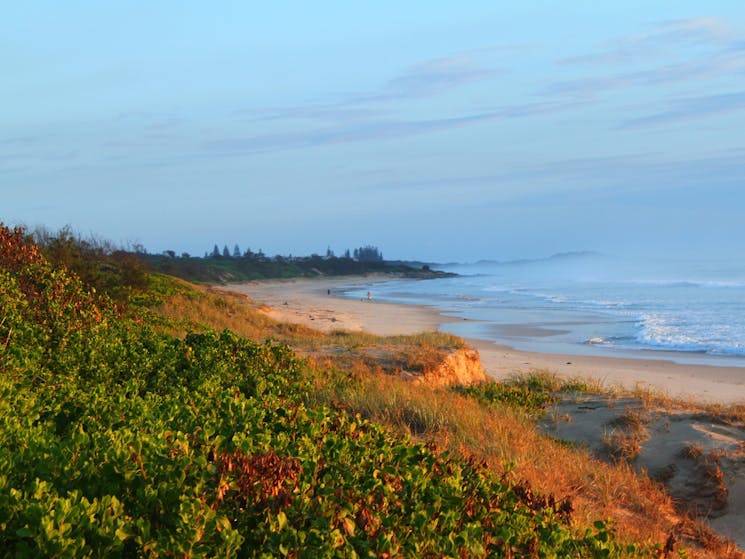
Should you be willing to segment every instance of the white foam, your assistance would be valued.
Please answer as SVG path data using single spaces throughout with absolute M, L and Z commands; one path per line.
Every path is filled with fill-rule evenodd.
M 704 321 L 695 321 L 688 317 L 686 321 L 679 317 L 657 315 L 652 314 L 644 317 L 640 324 L 640 329 L 636 339 L 639 343 L 652 349 L 659 349 L 720 355 L 745 356 L 745 338 L 744 333 L 745 325 L 713 323 L 708 323 Z

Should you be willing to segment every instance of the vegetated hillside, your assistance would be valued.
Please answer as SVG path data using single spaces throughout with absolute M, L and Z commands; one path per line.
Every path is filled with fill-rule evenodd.
M 310 385 L 303 366 L 284 345 L 251 342 L 227 331 L 195 333 L 180 339 L 157 331 L 149 322 L 148 313 L 123 313 L 106 295 L 96 294 L 63 269 L 54 269 L 20 230 L 0 229 L 0 523 L 0 557 L 218 556 L 363 557 L 468 557 L 491 556 L 536 557 L 596 557 L 646 555 L 634 546 L 618 544 L 606 524 L 570 528 L 563 508 L 495 475 L 480 464 L 415 445 L 362 418 L 320 405 L 308 405 Z
M 236 257 L 226 257 L 220 256 L 200 258 L 194 257 L 174 257 L 159 255 L 141 254 L 137 256 L 153 271 L 164 273 L 194 282 L 217 283 L 226 283 L 276 278 L 311 277 L 322 275 L 330 275 L 341 276 L 345 275 L 388 274 L 416 278 L 447 277 L 448 273 L 432 270 L 426 265 L 415 267 L 406 263 L 398 262 L 357 260 L 350 258 L 312 256 L 291 258 L 276 256 L 271 258 L 255 255 L 247 255 Z
M 402 277 L 419 278 L 447 277 L 454 274 L 430 269 L 428 264 L 419 262 L 385 261 L 376 247 L 363 247 L 354 251 L 355 257 L 348 255 L 338 257 L 329 252 L 325 257 L 318 255 L 299 257 L 268 256 L 248 250 L 241 254 L 236 246 L 236 253 L 214 251 L 203 258 L 167 251 L 161 254 L 150 254 L 142 249 L 131 251 L 116 247 L 110 243 L 93 237 L 85 239 L 74 233 L 69 226 L 54 233 L 40 227 L 34 231 L 33 238 L 46 257 L 53 265 L 74 271 L 85 284 L 105 291 L 118 302 L 134 291 L 142 290 L 147 284 L 146 271 L 163 273 L 193 282 L 217 284 L 265 279 L 307 277 L 323 275 L 341 276 L 349 275 L 386 274 Z

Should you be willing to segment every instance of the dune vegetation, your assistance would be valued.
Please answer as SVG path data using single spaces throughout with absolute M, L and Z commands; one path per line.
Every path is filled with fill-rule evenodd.
M 738 557 L 740 552 L 676 509 L 662 488 L 623 463 L 609 464 L 593 459 L 586 451 L 539 434 L 534 420 L 553 393 L 580 388 L 545 374 L 470 388 L 433 388 L 403 380 L 395 373 L 401 365 L 425 375 L 446 353 L 463 347 L 462 340 L 436 333 L 388 338 L 342 332 L 323 334 L 303 327 L 270 321 L 252 301 L 160 274 L 148 273 L 125 255 L 102 252 L 79 259 L 73 245 L 67 262 L 47 256 L 21 229 L 0 228 L 0 557 Z

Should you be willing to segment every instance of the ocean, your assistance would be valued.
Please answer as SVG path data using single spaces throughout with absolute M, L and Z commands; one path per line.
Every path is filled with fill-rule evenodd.
M 371 290 L 374 300 L 432 306 L 449 319 L 440 329 L 460 336 L 481 339 L 523 350 L 550 353 L 665 359 L 681 363 L 745 367 L 745 260 L 658 260 L 638 261 L 622 260 L 596 254 L 570 253 L 539 260 L 444 265 L 435 268 L 459 274 L 455 277 L 426 280 L 397 280 L 350 288 L 345 293 L 348 297 L 363 298 Z

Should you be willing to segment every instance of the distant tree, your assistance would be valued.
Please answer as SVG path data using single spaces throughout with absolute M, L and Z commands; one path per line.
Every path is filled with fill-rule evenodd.
M 335 257 L 334 253 L 329 246 L 328 248 L 327 246 L 326 257 L 327 258 L 333 258 Z
M 379 262 L 383 260 L 383 256 L 378 248 L 370 245 L 365 246 L 361 247 L 354 250 L 354 258 L 359 261 L 375 262 Z
M 226 258 L 230 258 L 231 254 L 227 246 L 225 244 L 222 252 L 222 256 Z
M 211 257 L 216 258 L 220 257 L 220 252 L 217 244 L 215 244 L 211 254 Z
M 149 286 L 149 279 L 145 267 L 140 259 L 125 251 L 120 250 L 113 253 L 111 257 L 117 269 L 121 279 L 121 285 L 131 288 L 138 291 L 144 291 Z M 114 288 L 113 297 L 118 298 Z M 126 296 L 125 294 L 120 294 L 119 297 Z
M 349 249 L 346 249 L 344 253 L 343 257 L 347 259 L 351 259 L 351 254 Z
M 170 258 L 175 258 L 176 254 L 175 251 L 171 250 L 166 250 L 162 253 L 165 255 Z
M 56 268 L 66 268 L 86 284 L 101 293 L 105 293 L 119 303 L 126 302 L 132 293 L 144 290 L 148 285 L 148 276 L 140 254 L 129 252 L 121 248 L 116 248 L 111 242 L 92 237 L 84 239 L 72 231 L 71 227 L 65 226 L 56 233 L 40 228 L 33 233 L 33 237 L 47 260 Z
M 90 264 L 90 258 L 87 262 L 84 258 L 84 247 L 81 239 L 74 233 L 69 225 L 65 225 L 56 234 L 44 228 L 38 228 L 34 234 L 36 243 L 42 247 L 48 259 L 56 265 L 62 267 L 78 271 L 80 276 L 78 268 L 83 264 Z
M 241 252 L 238 244 L 235 244 L 234 247 L 232 256 L 235 258 L 240 258 L 241 256 Z
M 181 258 L 187 259 L 190 258 L 190 254 L 187 252 L 182 252 L 181 254 Z

